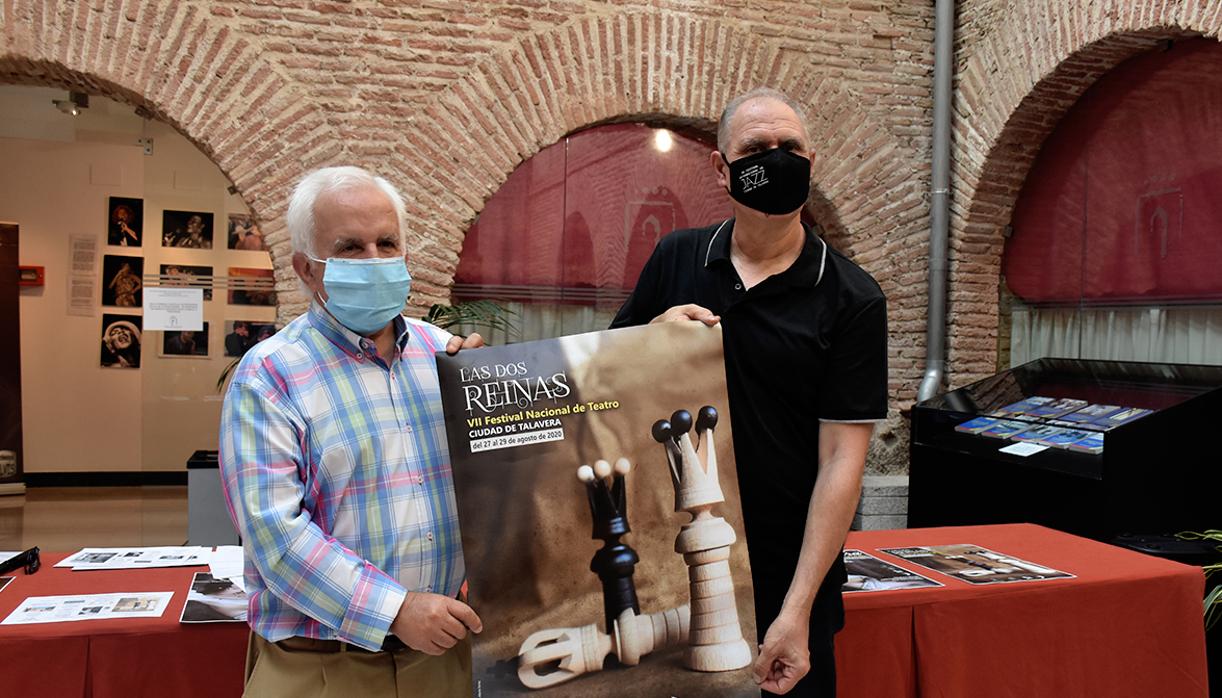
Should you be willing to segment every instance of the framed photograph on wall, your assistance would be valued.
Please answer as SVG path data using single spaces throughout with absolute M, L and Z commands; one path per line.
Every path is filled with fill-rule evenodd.
M 137 198 L 109 197 L 108 206 L 108 229 L 107 244 L 112 246 L 141 247 L 143 236 L 143 200 Z
M 211 249 L 213 240 L 213 213 L 206 212 L 165 210 L 163 213 L 162 246 L 199 249 Z
M 203 289 L 203 301 L 211 301 L 213 297 L 213 270 L 212 266 L 169 264 L 161 264 L 160 269 L 160 283 L 164 286 L 180 286 Z
M 228 250 L 264 251 L 268 250 L 259 226 L 255 222 L 252 216 L 248 214 L 228 214 Z
M 104 255 L 102 281 L 102 306 L 137 308 L 142 307 L 143 271 L 143 257 L 116 255 Z
M 241 357 L 254 345 L 274 335 L 277 331 L 274 324 L 255 321 L 241 320 L 225 321 L 225 357 Z
M 265 306 L 274 306 L 276 301 L 274 271 L 270 269 L 228 267 L 229 280 L 228 303 L 234 305 Z
M 141 356 L 142 330 L 142 317 L 134 315 L 102 314 L 100 363 L 102 367 L 127 368 L 139 368 Z
M 202 330 L 198 331 L 185 330 L 175 331 L 162 331 L 162 338 L 160 356 L 165 357 L 178 357 L 207 358 L 209 351 L 209 323 L 204 321 Z

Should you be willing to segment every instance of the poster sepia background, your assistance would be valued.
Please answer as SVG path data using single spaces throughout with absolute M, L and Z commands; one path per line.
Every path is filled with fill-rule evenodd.
M 484 631 L 475 637 L 473 667 L 477 695 L 622 696 L 629 680 L 633 695 L 698 696 L 759 696 L 749 668 L 720 673 L 698 673 L 682 665 L 683 647 L 664 648 L 644 657 L 636 667 L 621 667 L 611 655 L 604 671 L 587 674 L 549 689 L 529 690 L 518 681 L 516 657 L 521 643 L 538 630 L 594 624 L 605 633 L 601 581 L 588 565 L 603 542 L 591 537 L 592 516 L 584 484 L 575 476 L 579 465 L 627 458 L 633 466 L 626 479 L 629 532 L 621 539 L 639 554 L 634 576 L 641 614 L 657 613 L 689 602 L 687 567 L 674 548 L 675 538 L 690 516 L 674 510 L 675 498 L 664 450 L 651 436 L 652 424 L 683 408 L 695 415 L 703 405 L 714 405 L 721 415 L 714 433 L 720 484 L 727 500 L 713 509 L 737 531 L 730 561 L 743 636 L 754 651 L 756 646 L 750 570 L 740 507 L 727 399 L 720 327 L 708 328 L 699 323 L 670 323 L 460 352 L 455 356 L 437 355 L 470 589 L 470 602 L 483 621 Z M 468 419 L 532 411 L 562 410 L 585 406 L 587 411 L 559 416 L 564 439 L 472 453 L 471 440 L 485 437 Z M 571 392 L 564 398 L 535 400 L 530 406 L 513 404 L 485 414 L 477 403 L 469 412 L 466 389 L 477 392 L 481 383 L 552 376 L 563 371 Z M 521 375 L 496 379 L 497 367 Z M 475 377 L 485 367 L 492 378 Z

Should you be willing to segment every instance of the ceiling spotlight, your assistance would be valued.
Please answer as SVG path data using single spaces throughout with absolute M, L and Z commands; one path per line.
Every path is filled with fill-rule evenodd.
M 82 110 L 89 108 L 89 97 L 86 93 L 80 92 L 70 92 L 67 100 L 52 100 L 53 104 L 59 111 L 72 116 L 78 116 Z

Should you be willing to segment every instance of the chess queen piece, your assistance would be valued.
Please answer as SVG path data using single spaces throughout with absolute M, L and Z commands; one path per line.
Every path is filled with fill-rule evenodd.
M 675 551 L 683 555 L 689 571 L 691 620 L 688 645 L 684 657 L 685 665 L 690 669 L 709 672 L 739 669 L 752 663 L 751 648 L 742 636 L 729 560 L 731 546 L 736 540 L 736 532 L 724 519 L 712 513 L 712 507 L 725 499 L 719 483 L 713 434 L 719 416 L 713 406 L 703 406 L 695 423 L 697 441 L 694 445 L 689 432 L 693 425 L 692 415 L 685 410 L 676 411 L 669 420 L 660 420 L 653 425 L 652 436 L 665 447 L 675 493 L 675 509 L 690 514 L 692 519 L 683 525 L 675 543 Z
M 615 622 L 626 609 L 638 615 L 640 611 L 633 579 L 634 568 L 640 557 L 630 546 L 620 541 L 621 537 L 630 532 L 627 516 L 625 478 L 632 467 L 627 459 L 621 457 L 613 467 L 605 460 L 596 461 L 594 466 L 584 465 L 577 469 L 578 479 L 585 484 L 593 520 L 592 538 L 602 540 L 605 545 L 594 554 L 589 569 L 600 577 L 603 589 L 605 627 L 610 633 Z
M 625 666 L 635 666 L 646 655 L 661 648 L 684 643 L 688 640 L 690 615 L 688 605 L 640 617 L 633 609 L 625 609 L 611 625 L 612 634 L 600 632 L 596 623 L 576 628 L 555 628 L 534 632 L 520 647 L 518 661 L 519 680 L 527 687 L 533 689 L 547 688 L 573 679 L 583 674 L 600 671 L 608 655 L 614 653 Z

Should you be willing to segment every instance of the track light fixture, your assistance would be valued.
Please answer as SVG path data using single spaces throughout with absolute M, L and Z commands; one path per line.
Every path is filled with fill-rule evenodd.
M 82 110 L 89 108 L 89 97 L 87 93 L 73 91 L 69 93 L 68 99 L 62 100 L 52 100 L 53 105 L 59 110 L 64 113 L 73 116 L 78 116 Z

